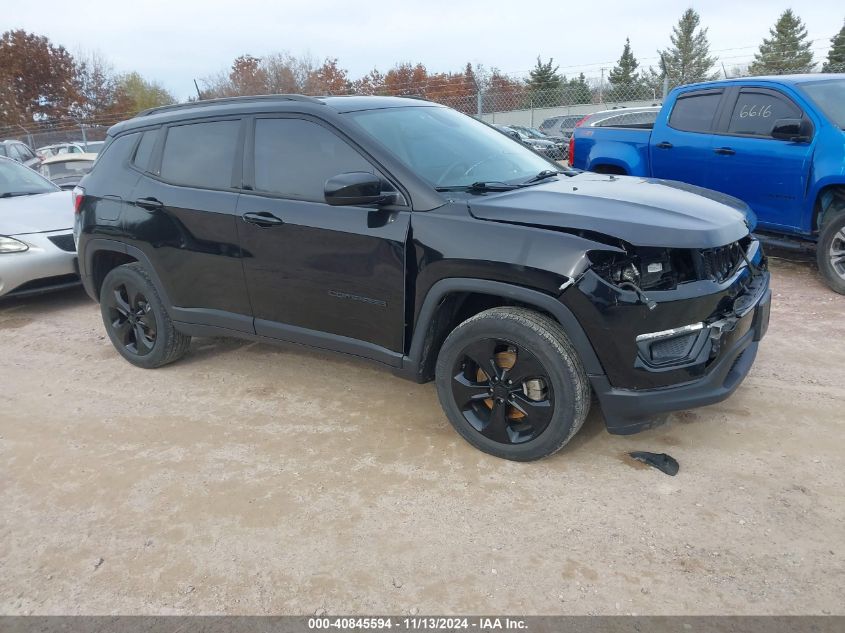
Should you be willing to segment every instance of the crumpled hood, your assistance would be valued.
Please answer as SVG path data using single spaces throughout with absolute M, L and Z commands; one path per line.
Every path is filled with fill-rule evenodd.
M 0 234 L 9 236 L 66 229 L 72 229 L 74 220 L 74 212 L 71 191 L 57 191 L 48 193 L 0 199 Z
M 472 197 L 468 202 L 472 216 L 480 219 L 556 228 L 591 231 L 624 240 L 634 245 L 651 247 L 708 248 L 727 245 L 744 237 L 750 230 L 746 223 L 747 205 L 735 198 L 709 190 L 673 181 L 614 176 L 584 172 L 572 177 L 561 176 L 555 181 L 499 194 Z M 752 215 L 748 221 L 752 227 L 756 222 Z

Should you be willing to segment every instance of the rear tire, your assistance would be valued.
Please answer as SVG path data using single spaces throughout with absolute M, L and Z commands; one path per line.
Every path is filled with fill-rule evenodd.
M 184 356 L 190 345 L 191 337 L 176 330 L 147 271 L 137 262 L 116 267 L 107 274 L 100 290 L 100 306 L 104 325 L 112 343 L 120 354 L 133 365 L 144 368 L 156 368 L 175 361 Z
M 827 218 L 822 228 L 817 246 L 817 261 L 820 272 L 827 284 L 835 291 L 841 294 L 845 294 L 845 208 L 840 208 Z
M 487 453 L 513 461 L 532 461 L 552 454 L 564 446 L 583 425 L 590 408 L 591 390 L 587 376 L 576 351 L 560 325 L 549 317 L 524 308 L 505 307 L 486 310 L 460 324 L 447 338 L 440 351 L 435 372 L 438 395 L 443 408 L 453 426 L 470 444 Z

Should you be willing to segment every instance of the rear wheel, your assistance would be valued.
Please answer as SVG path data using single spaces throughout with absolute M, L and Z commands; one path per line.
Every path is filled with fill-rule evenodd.
M 100 292 L 101 313 L 105 327 L 111 341 L 119 353 L 132 364 L 145 368 L 155 368 L 177 360 L 187 352 L 191 339 L 175 329 L 152 281 L 145 269 L 137 262 L 116 267 L 105 276 Z
M 559 324 L 544 315 L 526 309 L 509 307 L 487 310 L 459 325 L 446 339 L 438 357 L 436 379 L 439 399 L 453 426 L 471 444 L 483 451 L 504 458 L 519 461 L 530 461 L 552 454 L 566 444 L 584 423 L 590 406 L 590 386 L 585 372 L 571 343 Z
M 835 291 L 841 294 L 845 294 L 845 207 L 827 220 L 822 228 L 817 247 L 817 261 L 820 272 L 830 287 Z

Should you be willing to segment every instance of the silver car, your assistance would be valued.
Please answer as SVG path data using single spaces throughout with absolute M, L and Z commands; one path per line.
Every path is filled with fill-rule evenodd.
M 71 191 L 64 191 L 34 171 L 12 160 L 0 157 L 0 297 L 21 296 L 67 287 L 79 283 L 75 244 L 72 232 L 74 213 Z

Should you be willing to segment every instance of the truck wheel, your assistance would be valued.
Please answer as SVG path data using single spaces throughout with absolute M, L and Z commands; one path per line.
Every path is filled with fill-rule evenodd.
M 841 294 L 845 294 L 845 210 L 844 208 L 826 221 L 822 228 L 817 247 L 817 260 L 819 269 L 827 284 L 835 291 Z
M 134 365 L 144 368 L 155 368 L 175 361 L 183 356 L 189 348 L 191 337 L 183 334 L 175 329 L 146 270 L 137 262 L 116 267 L 105 276 L 100 293 L 101 313 L 106 330 L 113 345 L 124 358 Z
M 590 409 L 591 390 L 586 373 L 574 348 L 560 325 L 547 316 L 523 308 L 506 307 L 486 310 L 460 324 L 447 338 L 440 351 L 435 371 L 437 391 L 442 406 L 454 428 L 473 446 L 492 455 L 515 461 L 531 461 L 550 455 L 564 446 L 582 426 Z

